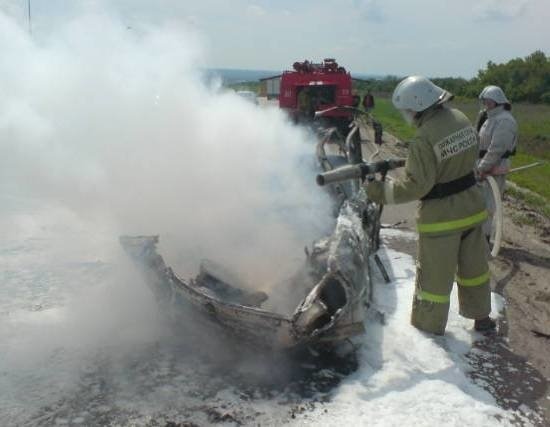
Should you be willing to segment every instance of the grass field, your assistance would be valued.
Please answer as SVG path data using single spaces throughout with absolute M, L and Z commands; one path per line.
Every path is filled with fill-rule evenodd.
M 518 122 L 519 130 L 518 154 L 512 158 L 512 168 L 543 160 L 546 164 L 527 170 L 508 175 L 510 180 L 521 186 L 541 195 L 546 199 L 550 201 L 550 105 L 514 104 L 512 112 Z M 375 108 L 373 112 L 375 116 L 383 125 L 384 129 L 405 141 L 412 138 L 415 132 L 414 128 L 406 124 L 399 113 L 393 106 L 390 99 L 384 98 L 377 98 Z M 456 99 L 450 105 L 461 110 L 475 123 L 480 106 L 477 100 L 467 99 Z
M 410 140 L 414 137 L 415 131 L 414 127 L 411 126 L 406 123 L 400 113 L 393 106 L 390 99 L 380 98 L 375 98 L 375 107 L 372 114 L 382 123 L 384 129 L 398 138 L 404 141 Z

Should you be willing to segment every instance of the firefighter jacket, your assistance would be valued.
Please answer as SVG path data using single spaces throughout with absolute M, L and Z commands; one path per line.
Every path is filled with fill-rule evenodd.
M 480 140 L 480 152 L 482 153 L 478 168 L 481 172 L 493 174 L 505 174 L 510 168 L 510 161 L 509 156 L 516 147 L 518 131 L 518 127 L 516 121 L 510 112 L 504 109 L 504 105 L 500 105 L 488 111 L 487 112 L 487 119 L 484 123 L 479 132 Z
M 420 199 L 427 195 L 436 184 L 447 183 L 472 174 L 478 155 L 478 146 L 477 133 L 465 115 L 457 110 L 442 106 L 424 112 L 416 122 L 418 127 L 415 140 L 409 143 L 409 151 L 405 167 L 405 178 L 391 182 L 374 181 L 367 185 L 367 193 L 370 199 L 381 204 L 403 203 Z M 444 197 L 424 200 L 419 203 L 417 215 L 417 228 L 419 233 L 429 235 L 439 235 L 468 229 L 483 222 L 487 217 L 484 200 L 478 186 L 473 185 L 464 190 Z

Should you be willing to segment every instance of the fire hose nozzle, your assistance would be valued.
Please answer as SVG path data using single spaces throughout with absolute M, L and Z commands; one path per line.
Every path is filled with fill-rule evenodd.
M 371 163 L 361 163 L 345 166 L 329 171 L 317 175 L 316 180 L 317 184 L 321 186 L 328 184 L 340 182 L 349 180 L 358 179 L 364 180 L 366 176 L 379 172 L 380 173 L 385 173 L 388 171 L 405 165 L 405 159 L 389 159 Z

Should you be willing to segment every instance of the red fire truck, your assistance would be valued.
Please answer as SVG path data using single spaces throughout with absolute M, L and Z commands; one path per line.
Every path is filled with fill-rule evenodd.
M 352 78 L 345 68 L 338 65 L 334 59 L 325 59 L 322 63 L 317 64 L 309 61 L 297 62 L 293 63 L 293 71 L 284 71 L 280 77 L 279 106 L 288 111 L 290 115 L 297 120 L 312 119 L 315 112 L 341 106 L 357 106 L 360 98 L 352 94 Z M 350 111 L 334 109 L 336 110 L 326 112 L 323 116 L 335 125 L 347 125 L 351 119 Z

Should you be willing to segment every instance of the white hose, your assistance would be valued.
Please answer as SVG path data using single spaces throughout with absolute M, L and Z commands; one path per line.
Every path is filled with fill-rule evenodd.
M 502 238 L 503 220 L 503 216 L 502 201 L 499 187 L 496 181 L 493 177 L 489 175 L 486 179 L 490 187 L 492 192 L 495 205 L 495 211 L 493 215 L 493 222 L 495 229 L 495 236 L 492 249 L 491 250 L 491 256 L 496 257 L 500 249 Z
M 372 144 L 374 147 L 375 151 L 369 157 L 369 162 L 374 162 L 374 159 L 378 156 L 380 155 L 380 151 L 377 144 L 373 143 Z
M 354 121 L 349 125 L 353 127 L 348 134 L 345 141 L 346 154 L 349 162 L 351 161 L 351 142 L 354 135 L 359 129 L 358 125 Z M 351 182 L 352 192 L 354 194 L 359 191 L 362 183 L 360 179 L 356 179 Z
M 352 129 L 348 134 L 345 141 L 346 149 L 348 156 L 349 159 L 349 155 L 351 148 L 351 140 L 353 136 L 359 129 L 359 128 L 354 122 Z

